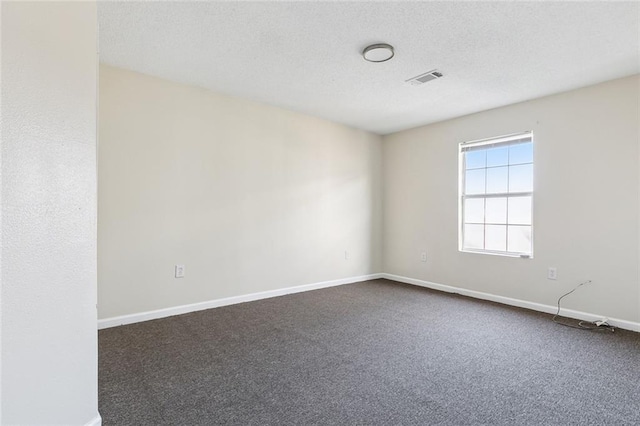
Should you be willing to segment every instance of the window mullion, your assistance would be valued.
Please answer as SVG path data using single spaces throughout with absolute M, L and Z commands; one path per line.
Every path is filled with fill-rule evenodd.
M 508 251 L 509 247 L 508 248 L 509 234 L 509 202 L 510 198 L 507 196 L 506 200 L 505 233 L 505 250 Z M 511 173 L 510 160 L 511 151 L 509 148 L 507 158 L 507 193 L 510 193 L 510 185 L 509 187 L 510 179 L 510 171 Z
M 486 196 L 483 201 L 483 249 L 487 250 L 486 249 L 486 226 L 487 228 L 486 221 Z M 487 165 L 488 167 L 487 158 L 487 152 L 485 149 L 484 155 L 485 159 L 484 162 L 485 166 L 484 173 L 484 178 L 485 182 L 484 189 L 485 195 L 487 191 Z
M 515 197 L 533 196 L 533 192 L 519 192 L 517 193 L 502 193 L 480 194 L 463 194 L 462 197 L 467 199 L 472 198 L 494 198 Z

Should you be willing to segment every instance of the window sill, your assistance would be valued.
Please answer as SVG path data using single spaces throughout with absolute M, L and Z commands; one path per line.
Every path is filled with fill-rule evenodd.
M 464 253 L 487 255 L 506 257 L 517 258 L 529 260 L 534 258 L 532 254 L 524 254 L 516 253 L 502 252 L 482 250 L 459 249 L 459 252 Z

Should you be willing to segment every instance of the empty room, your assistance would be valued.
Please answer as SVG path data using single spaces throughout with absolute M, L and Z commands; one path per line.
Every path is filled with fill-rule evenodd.
M 278 2 L 155 2 L 1 2 L 1 160 L 0 425 L 639 425 L 640 413 L 640 2 Z

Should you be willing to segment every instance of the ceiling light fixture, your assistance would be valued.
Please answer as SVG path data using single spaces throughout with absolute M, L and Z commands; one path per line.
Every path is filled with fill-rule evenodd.
M 394 49 L 391 45 L 384 43 L 379 43 L 368 46 L 363 50 L 362 54 L 365 60 L 372 62 L 384 62 L 390 60 L 394 55 Z

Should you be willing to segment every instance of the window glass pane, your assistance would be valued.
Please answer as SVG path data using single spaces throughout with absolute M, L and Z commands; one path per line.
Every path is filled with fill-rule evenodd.
M 485 217 L 486 223 L 507 224 L 507 198 L 486 198 L 486 212 Z
M 487 169 L 487 173 L 486 178 L 487 179 L 486 190 L 487 193 L 506 193 L 508 189 L 508 167 L 499 167 Z
M 509 151 L 509 164 L 533 163 L 533 145 L 530 141 L 529 143 L 523 143 L 510 146 Z
M 474 199 L 466 199 L 464 209 L 464 223 L 484 223 L 484 198 L 476 198 Z
M 482 150 L 477 150 L 467 151 L 465 154 L 465 165 L 466 169 L 482 168 L 486 166 L 486 151 L 481 149 Z
M 532 248 L 531 233 L 531 226 L 508 226 L 508 251 L 512 252 L 523 253 L 531 253 Z
M 525 197 L 510 197 L 508 201 L 508 224 L 515 224 L 532 225 L 532 213 L 531 196 L 527 196 Z
M 506 225 L 486 225 L 485 230 L 485 249 L 488 250 L 502 251 L 506 251 Z
M 496 166 L 500 166 L 507 165 L 508 161 L 509 147 L 507 146 L 501 146 L 503 147 L 493 148 L 487 149 L 487 167 Z
M 529 192 L 533 191 L 533 164 L 526 164 L 528 165 L 509 166 L 509 192 Z
M 464 249 L 482 249 L 484 246 L 484 225 L 464 225 Z
M 485 193 L 485 173 L 486 169 L 481 169 L 477 170 L 472 170 L 466 171 L 465 182 L 465 194 L 481 194 Z

